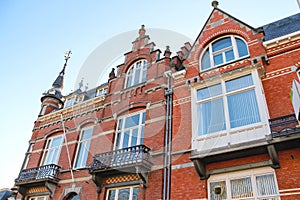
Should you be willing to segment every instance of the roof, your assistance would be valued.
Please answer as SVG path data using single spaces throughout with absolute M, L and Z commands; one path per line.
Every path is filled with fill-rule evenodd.
M 293 15 L 274 22 L 268 24 L 263 26 L 264 34 L 265 32 L 265 41 L 280 37 L 286 35 L 300 30 L 300 13 Z
M 11 197 L 12 194 L 11 193 L 9 190 L 3 190 L 5 191 L 0 191 L 0 200 L 7 200 L 7 198 Z

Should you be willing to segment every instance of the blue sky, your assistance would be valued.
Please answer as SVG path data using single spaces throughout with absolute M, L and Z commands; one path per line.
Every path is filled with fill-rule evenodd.
M 1 0 L 0 5 L 0 42 L 1 46 L 0 61 L 0 68 L 2 91 L 0 101 L 1 111 L 0 168 L 0 188 L 12 187 L 20 169 L 31 135 L 34 122 L 40 109 L 40 98 L 43 92 L 49 88 L 61 69 L 64 62 L 64 51 L 71 49 L 73 53 L 66 69 L 64 94 L 69 93 L 74 87 L 78 72 L 86 59 L 95 48 L 112 37 L 121 33 L 138 29 L 142 23 L 151 28 L 169 29 L 185 35 L 190 38 L 195 39 L 212 10 L 211 1 L 207 0 L 163 1 L 154 0 L 152 1 L 134 0 L 118 1 L 114 0 L 110 1 L 89 0 L 85 1 L 57 0 L 46 1 L 30 0 Z M 258 27 L 299 12 L 299 8 L 296 0 L 254 0 L 250 1 L 232 0 L 219 0 L 221 9 L 253 27 Z M 128 44 L 129 51 L 132 44 Z

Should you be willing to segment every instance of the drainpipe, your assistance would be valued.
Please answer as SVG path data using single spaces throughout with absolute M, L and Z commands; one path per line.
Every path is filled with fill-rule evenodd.
M 170 73 L 166 73 L 168 79 L 167 90 L 165 91 L 166 103 L 166 112 L 165 133 L 165 138 L 164 159 L 164 170 L 163 189 L 163 200 L 170 200 L 171 182 L 171 154 L 172 144 L 171 146 L 172 138 L 172 111 L 173 91 L 171 87 L 171 73 L 169 72 Z

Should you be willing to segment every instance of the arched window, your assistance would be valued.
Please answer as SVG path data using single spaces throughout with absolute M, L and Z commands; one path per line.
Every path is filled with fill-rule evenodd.
M 208 46 L 202 55 L 201 60 L 201 70 L 207 70 L 233 61 L 241 58 L 246 57 L 249 55 L 248 48 L 246 42 L 240 38 L 236 36 L 227 36 L 213 42 L 208 45 Z
M 126 83 L 125 81 L 126 88 L 129 87 L 133 86 L 135 85 L 146 81 L 146 77 L 148 62 L 145 60 L 140 60 L 136 62 L 128 69 L 126 76 Z

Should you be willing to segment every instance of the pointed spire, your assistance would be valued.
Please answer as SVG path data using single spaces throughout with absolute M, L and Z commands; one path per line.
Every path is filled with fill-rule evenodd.
M 71 50 L 67 51 L 65 53 L 65 62 L 63 68 L 56 79 L 53 83 L 53 85 L 52 83 L 53 88 L 57 88 L 62 89 L 63 87 L 63 78 L 65 73 L 65 69 L 67 65 L 67 63 L 70 57 L 71 52 L 72 54 Z

